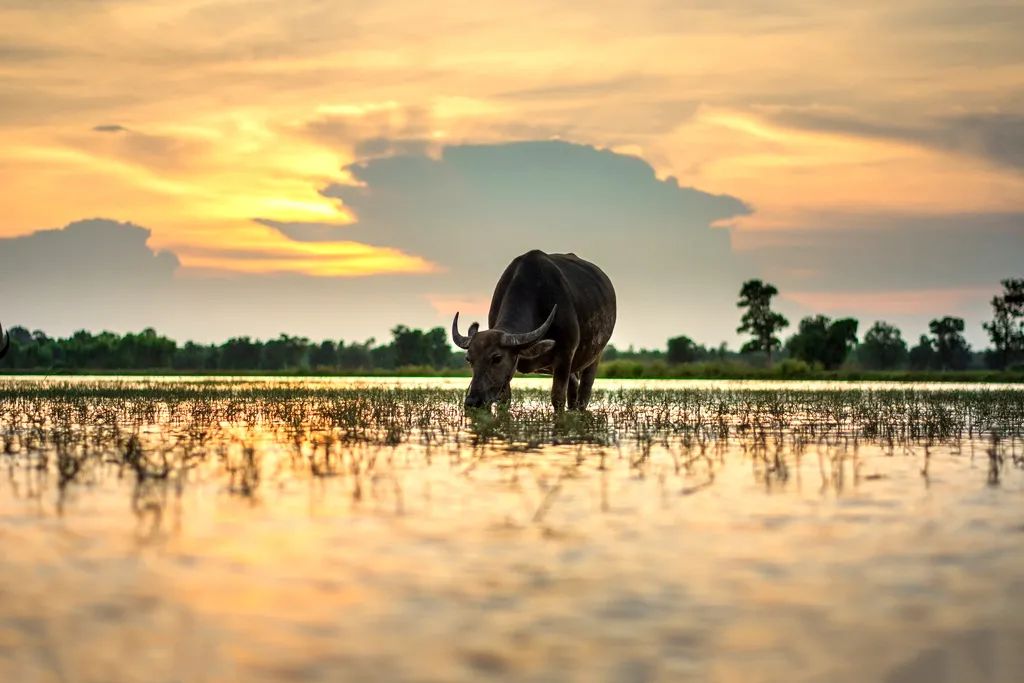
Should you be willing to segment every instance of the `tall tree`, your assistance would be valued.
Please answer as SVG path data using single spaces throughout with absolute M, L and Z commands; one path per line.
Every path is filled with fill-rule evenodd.
M 900 330 L 888 323 L 881 321 L 876 321 L 872 327 L 865 333 L 864 339 L 857 351 L 858 359 L 867 369 L 886 370 L 898 368 L 906 362 L 908 354 L 907 344 L 902 338 Z
M 964 319 L 955 317 L 948 316 L 933 320 L 928 324 L 933 336 L 936 363 L 941 370 L 962 370 L 966 368 L 970 360 L 970 348 L 962 334 L 965 328 Z
M 770 364 L 773 350 L 780 347 L 781 341 L 774 335 L 788 325 L 788 320 L 780 314 L 771 310 L 771 300 L 779 291 L 773 286 L 755 278 L 744 283 L 740 291 L 740 299 L 736 306 L 747 309 L 741 318 L 741 324 L 737 329 L 737 333 L 749 333 L 754 337 L 743 345 L 741 352 L 750 352 L 765 351 Z
M 993 320 L 982 324 L 993 344 L 994 365 L 999 368 L 1004 368 L 1024 357 L 1024 279 L 1007 279 L 1002 281 L 1004 292 L 994 297 L 991 302 L 993 309 Z
M 936 354 L 932 339 L 926 335 L 920 335 L 918 344 L 909 350 L 909 364 L 912 370 L 925 370 L 934 368 L 936 365 Z
M 856 343 L 857 319 L 845 318 L 834 321 L 823 315 L 802 318 L 797 332 L 787 341 L 786 348 L 792 356 L 811 364 L 816 363 L 827 369 L 835 369 L 841 365 Z

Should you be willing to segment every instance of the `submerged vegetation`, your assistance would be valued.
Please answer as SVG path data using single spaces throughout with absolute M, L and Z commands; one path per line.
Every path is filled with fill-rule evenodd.
M 1024 480 L 1024 391 L 1011 387 L 786 384 L 680 386 L 683 382 L 597 388 L 589 412 L 553 415 L 543 381 L 518 383 L 509 411 L 467 413 L 461 408 L 465 381 L 248 380 L 19 378 L 0 381 L 0 533 L 11 552 L 0 554 L 0 576 L 12 587 L 0 616 L 0 633 L 10 645 L 6 680 L 47 680 L 39 671 L 98 671 L 96 680 L 124 680 L 125 663 L 141 656 L 138 680 L 200 679 L 213 670 L 231 680 L 421 680 L 423 661 L 439 661 L 444 680 L 559 678 L 568 668 L 590 667 L 580 680 L 618 679 L 640 652 L 660 662 L 675 651 L 685 681 L 724 662 L 740 662 L 755 680 L 791 640 L 813 653 L 883 651 L 886 671 L 936 641 L 929 613 L 951 614 L 954 629 L 1018 636 L 1020 608 L 1004 588 L 1021 574 L 1019 498 Z M 764 656 L 739 635 L 766 633 Z M 835 680 L 830 659 L 806 680 Z M 722 634 L 737 634 L 739 649 L 728 649 Z M 68 648 L 52 645 L 66 633 Z M 573 650 L 583 640 L 600 645 Z
M 104 471 L 135 478 L 134 506 L 161 482 L 182 486 L 200 471 L 224 478 L 229 492 L 252 496 L 274 471 L 312 478 L 342 476 L 352 478 L 354 496 L 372 481 L 377 461 L 393 458 L 399 447 L 413 447 L 421 458 L 444 457 L 470 461 L 487 452 L 526 452 L 552 446 L 572 446 L 581 457 L 617 455 L 640 467 L 655 448 L 666 453 L 678 471 L 701 465 L 711 474 L 725 447 L 739 445 L 764 467 L 764 476 L 785 478 L 789 461 L 811 449 L 832 459 L 854 457 L 861 442 L 881 446 L 891 454 L 923 452 L 938 444 L 989 443 L 990 481 L 997 482 L 1006 463 L 1024 467 L 1020 446 L 1024 431 L 1024 392 L 1018 390 L 830 389 L 625 389 L 596 391 L 590 411 L 552 417 L 543 389 L 520 390 L 508 411 L 464 414 L 461 389 L 318 385 L 289 382 L 8 381 L 0 383 L 0 462 L 11 470 L 56 477 L 61 493 L 71 482 L 96 480 Z

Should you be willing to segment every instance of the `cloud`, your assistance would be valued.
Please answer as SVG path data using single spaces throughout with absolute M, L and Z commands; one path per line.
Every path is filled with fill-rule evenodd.
M 374 137 L 357 141 L 353 148 L 357 157 L 364 160 L 369 158 L 404 155 L 415 155 L 426 156 L 434 144 L 430 140 L 412 138 L 402 139 L 396 139 L 385 137 Z
M 208 150 L 209 146 L 205 140 L 169 135 L 147 133 L 118 124 L 103 124 L 92 127 L 92 132 L 102 134 L 98 136 L 82 137 L 70 136 L 66 138 L 69 143 L 91 152 L 106 155 L 152 168 L 166 170 L 179 168 L 198 162 Z
M 0 275 L 8 285 L 11 280 L 32 280 L 42 285 L 49 281 L 65 280 L 72 287 L 86 286 L 90 283 L 124 286 L 125 282 L 138 280 L 140 285 L 169 281 L 179 264 L 176 255 L 166 251 L 155 252 L 146 245 L 152 231 L 136 225 L 100 218 L 75 221 L 62 228 L 38 231 L 25 236 L 0 239 Z
M 325 242 L 335 240 L 343 235 L 342 230 L 349 225 L 344 223 L 289 221 L 281 221 L 263 218 L 255 218 L 253 222 L 275 229 L 290 240 L 301 242 Z
M 1014 276 L 1022 270 L 1020 257 L 1024 252 L 1024 213 L 935 215 L 857 214 L 828 213 L 809 220 L 806 230 L 773 230 L 762 235 L 745 235 L 743 247 L 766 275 L 777 279 L 782 286 L 820 291 L 841 290 L 880 291 L 892 290 L 984 287 L 995 284 L 1002 278 Z
M 987 342 L 978 322 L 990 318 L 988 301 L 999 288 L 1000 279 L 1024 276 L 1021 257 L 1024 252 L 1024 213 L 961 214 L 952 215 L 848 214 L 828 213 L 811 220 L 806 229 L 767 231 L 761 234 L 744 235 L 742 246 L 759 272 L 780 289 L 783 309 L 795 320 L 806 314 L 822 312 L 834 315 L 853 315 L 866 322 L 885 318 L 913 336 L 927 329 L 927 321 L 942 315 L 958 315 L 968 319 L 967 337 L 978 346 Z
M 845 113 L 823 111 L 812 109 L 785 109 L 771 117 L 778 123 L 801 129 L 908 142 L 931 148 L 977 157 L 992 163 L 1020 171 L 1024 169 L 1024 115 L 1010 112 L 1000 113 L 981 112 L 955 116 L 926 118 L 911 125 L 903 125 L 887 121 L 873 121 Z
M 359 186 L 331 185 L 323 194 L 342 200 L 358 219 L 351 225 L 256 220 L 290 239 L 212 248 L 182 244 L 180 257 L 195 268 L 179 268 L 177 256 L 148 248 L 149 231 L 129 224 L 97 219 L 0 242 L 3 290 L 14 303 L 4 318 L 64 334 L 74 327 L 132 329 L 149 324 L 184 338 L 216 339 L 235 334 L 275 334 L 281 331 L 323 338 L 382 336 L 397 322 L 419 326 L 447 325 L 454 310 L 439 312 L 440 306 L 467 305 L 462 314 L 483 320 L 491 292 L 502 270 L 515 256 L 535 247 L 554 252 L 572 251 L 599 264 L 613 279 L 620 302 L 619 343 L 658 343 L 683 331 L 709 343 L 732 337 L 735 320 L 734 294 L 748 269 L 731 249 L 729 229 L 711 226 L 751 210 L 737 198 L 681 187 L 674 178 L 661 179 L 639 158 L 560 141 L 447 146 L 439 157 L 406 155 L 368 160 L 348 167 Z M 427 266 L 388 274 L 335 277 L 338 266 L 395 253 Z M 267 271 L 296 260 L 323 271 L 321 277 Z M 252 263 L 250 273 L 217 273 L 211 265 L 228 259 L 237 266 Z
M 26 236 L 0 239 L 0 290 L 3 294 L 4 320 L 13 322 L 37 320 L 42 324 L 63 319 L 78 319 L 86 327 L 89 317 L 140 325 L 143 321 L 158 321 L 162 312 L 151 308 L 154 298 L 160 298 L 172 285 L 179 262 L 174 253 L 152 250 L 147 244 L 151 231 L 136 225 L 98 218 L 74 222 L 60 229 L 38 231 Z
M 346 238 L 405 249 L 441 266 L 449 275 L 433 280 L 430 294 L 436 298 L 488 296 L 503 268 L 517 255 L 535 247 L 551 252 L 574 252 L 599 264 L 609 273 L 619 292 L 624 333 L 655 338 L 685 328 L 716 341 L 731 334 L 733 310 L 727 308 L 728 322 L 721 319 L 723 301 L 730 305 L 745 269 L 731 251 L 729 230 L 711 225 L 749 212 L 751 208 L 736 198 L 679 186 L 675 178 L 658 179 L 652 167 L 640 158 L 561 141 L 532 141 L 489 145 L 455 145 L 444 147 L 437 159 L 416 153 L 370 160 L 345 167 L 359 185 L 332 184 L 322 194 L 342 201 L 358 220 L 342 229 Z
M 182 268 L 175 253 L 149 248 L 150 230 L 135 225 L 106 219 L 90 219 L 72 223 L 64 228 L 38 231 L 28 235 L 0 240 L 0 322 L 6 325 L 20 324 L 56 335 L 68 335 L 78 329 L 134 331 L 150 325 L 180 341 L 189 339 L 210 342 L 246 334 L 268 339 L 284 332 L 318 338 L 360 340 L 372 336 L 383 338 L 394 324 L 401 322 L 419 327 L 442 324 L 426 298 L 418 295 L 426 275 L 391 275 L 358 277 L 318 277 L 289 274 L 229 274 Z
M 20 64 L 53 58 L 60 55 L 59 51 L 40 45 L 24 44 L 20 44 L 16 42 L 9 42 L 5 39 L 0 46 L 0 63 Z

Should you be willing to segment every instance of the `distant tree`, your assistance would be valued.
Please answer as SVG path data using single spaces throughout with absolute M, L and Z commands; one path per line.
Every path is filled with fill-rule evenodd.
M 278 338 L 269 340 L 263 344 L 260 367 L 264 369 L 273 370 L 294 369 L 306 366 L 306 356 L 309 342 L 307 338 L 295 337 L 282 333 Z
M 451 365 L 452 352 L 449 346 L 447 332 L 440 326 L 427 331 L 409 328 L 403 325 L 399 325 L 392 329 L 393 340 L 392 345 L 395 367 L 410 366 L 429 366 L 440 369 Z
M 330 340 L 324 340 L 320 345 L 312 348 L 310 352 L 310 364 L 315 368 L 334 368 L 338 363 L 338 355 L 337 348 L 334 342 Z
M 160 335 L 152 328 L 147 328 L 138 334 L 128 333 L 114 340 L 113 347 L 113 355 L 116 360 L 110 367 L 137 369 L 153 369 L 170 367 L 177 347 L 176 342 L 166 337 Z
M 372 338 L 362 343 L 353 342 L 347 345 L 343 341 L 338 344 L 337 358 L 339 367 L 345 370 L 368 370 L 374 368 L 374 360 L 371 350 L 376 340 Z
M 817 363 L 827 369 L 838 368 L 856 343 L 856 331 L 859 323 L 851 317 L 832 321 L 827 316 L 818 315 L 802 319 L 797 332 L 787 342 L 786 347 L 791 356 L 811 364 Z
M 668 362 L 674 364 L 691 363 L 697 360 L 702 350 L 693 340 L 686 336 L 681 336 L 672 338 L 667 341 L 667 358 Z
M 388 344 L 381 344 L 370 349 L 371 361 L 371 367 L 388 370 L 392 370 L 397 367 L 395 346 L 393 342 Z
M 982 324 L 993 344 L 993 349 L 990 357 L 992 366 L 1002 369 L 1019 360 L 1024 359 L 1024 279 L 1007 279 L 1002 281 L 1004 292 L 991 300 L 993 311 L 993 320 Z
M 855 318 L 841 318 L 832 322 L 829 328 L 828 342 L 824 362 L 825 367 L 831 369 L 837 368 L 842 365 L 851 352 L 856 348 L 859 323 Z
M 448 332 L 442 327 L 436 327 L 427 331 L 423 337 L 423 341 L 427 358 L 430 365 L 436 368 L 441 369 L 455 365 L 453 361 L 459 354 L 453 353 L 449 344 Z
M 262 345 L 257 342 L 253 342 L 249 337 L 239 337 L 230 339 L 220 346 L 220 358 L 219 367 L 226 369 L 255 369 L 260 367 L 260 360 Z
M 918 344 L 909 350 L 909 364 L 911 369 L 916 370 L 926 370 L 936 367 L 936 352 L 931 338 L 926 335 L 921 335 Z
M 218 368 L 218 348 L 212 345 L 206 346 L 189 341 L 177 350 L 172 361 L 172 367 L 177 369 L 200 370 L 212 370 Z
M 934 338 L 935 362 L 938 368 L 944 370 L 963 370 L 968 366 L 971 356 L 969 346 L 961 333 L 965 330 L 964 320 L 960 318 L 947 316 L 940 319 L 933 320 L 928 324 Z
M 615 360 L 619 357 L 620 353 L 613 344 L 608 344 L 605 348 L 602 355 L 602 361 L 611 361 Z
M 745 282 L 741 289 L 738 307 L 747 309 L 741 319 L 741 325 L 737 328 L 737 332 L 751 334 L 754 338 L 743 345 L 741 353 L 762 351 L 766 353 L 770 364 L 773 350 L 780 347 L 781 341 L 774 335 L 789 324 L 786 318 L 780 314 L 771 310 L 771 300 L 779 291 L 773 286 L 756 279 Z
M 39 330 L 30 333 L 25 327 L 15 326 L 8 329 L 13 351 L 0 360 L 0 368 L 37 369 L 61 368 L 76 369 L 148 369 L 167 368 L 203 370 L 283 370 L 305 368 L 311 365 L 328 368 L 340 367 L 346 370 L 395 369 L 400 351 L 402 364 L 431 366 L 440 369 L 458 364 L 459 356 L 451 351 L 446 332 L 441 326 L 423 332 L 400 325 L 395 328 L 395 338 L 390 344 L 376 346 L 373 338 L 361 343 L 336 343 L 329 340 L 314 345 L 306 338 L 283 334 L 264 343 L 247 337 L 234 337 L 218 346 L 187 342 L 181 347 L 149 327 L 141 332 L 121 335 L 106 331 L 96 334 L 81 330 L 66 339 L 52 339 Z
M 865 333 L 864 339 L 857 351 L 858 359 L 866 368 L 876 370 L 888 370 L 900 367 L 907 361 L 908 353 L 907 343 L 902 339 L 900 330 L 888 323 L 881 321 L 876 321 L 872 327 Z
M 430 357 L 423 331 L 409 328 L 404 325 L 399 325 L 391 330 L 393 339 L 392 343 L 394 351 L 394 363 L 396 367 L 422 365 L 430 365 Z
M 13 368 L 20 367 L 25 346 L 19 342 L 20 332 L 23 329 L 27 334 L 28 330 L 20 326 L 5 327 L 4 328 L 10 344 L 10 348 L 7 353 L 0 361 L 0 368 Z M 0 337 L 0 344 L 4 343 L 1 335 Z

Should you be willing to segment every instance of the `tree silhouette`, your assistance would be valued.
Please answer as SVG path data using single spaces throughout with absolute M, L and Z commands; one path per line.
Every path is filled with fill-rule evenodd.
M 1007 279 L 1002 281 L 1004 292 L 994 297 L 991 302 L 993 309 L 993 320 L 982 324 L 993 344 L 992 358 L 996 367 L 1005 368 L 1024 356 L 1024 279 Z
M 966 368 L 970 360 L 970 348 L 962 334 L 965 328 L 964 322 L 962 318 L 946 316 L 940 319 L 932 320 L 929 324 L 929 328 L 934 337 L 935 363 L 941 370 L 961 370 Z
M 754 337 L 740 348 L 742 353 L 762 351 L 766 352 L 770 364 L 773 349 L 779 348 L 782 342 L 774 335 L 788 325 L 788 320 L 780 314 L 771 310 L 771 300 L 779 291 L 773 286 L 755 278 L 744 283 L 740 291 L 740 299 L 736 306 L 747 309 L 741 318 L 741 324 L 737 329 L 737 333 L 749 333 Z
M 684 335 L 667 340 L 667 359 L 669 363 L 675 364 L 690 363 L 696 361 L 703 350 L 691 339 Z
M 932 340 L 928 335 L 920 335 L 918 344 L 909 350 L 909 363 L 912 370 L 926 370 L 934 367 L 936 362 L 935 359 L 936 354 Z
M 881 321 L 876 321 L 872 327 L 865 333 L 864 339 L 857 351 L 859 361 L 868 369 L 885 370 L 898 368 L 906 362 L 908 355 L 907 343 L 902 339 L 900 330 L 888 323 Z
M 791 355 L 810 364 L 818 363 L 826 369 L 836 369 L 841 365 L 856 343 L 857 319 L 845 318 L 834 321 L 823 315 L 802 318 L 798 332 L 787 341 L 787 348 Z

